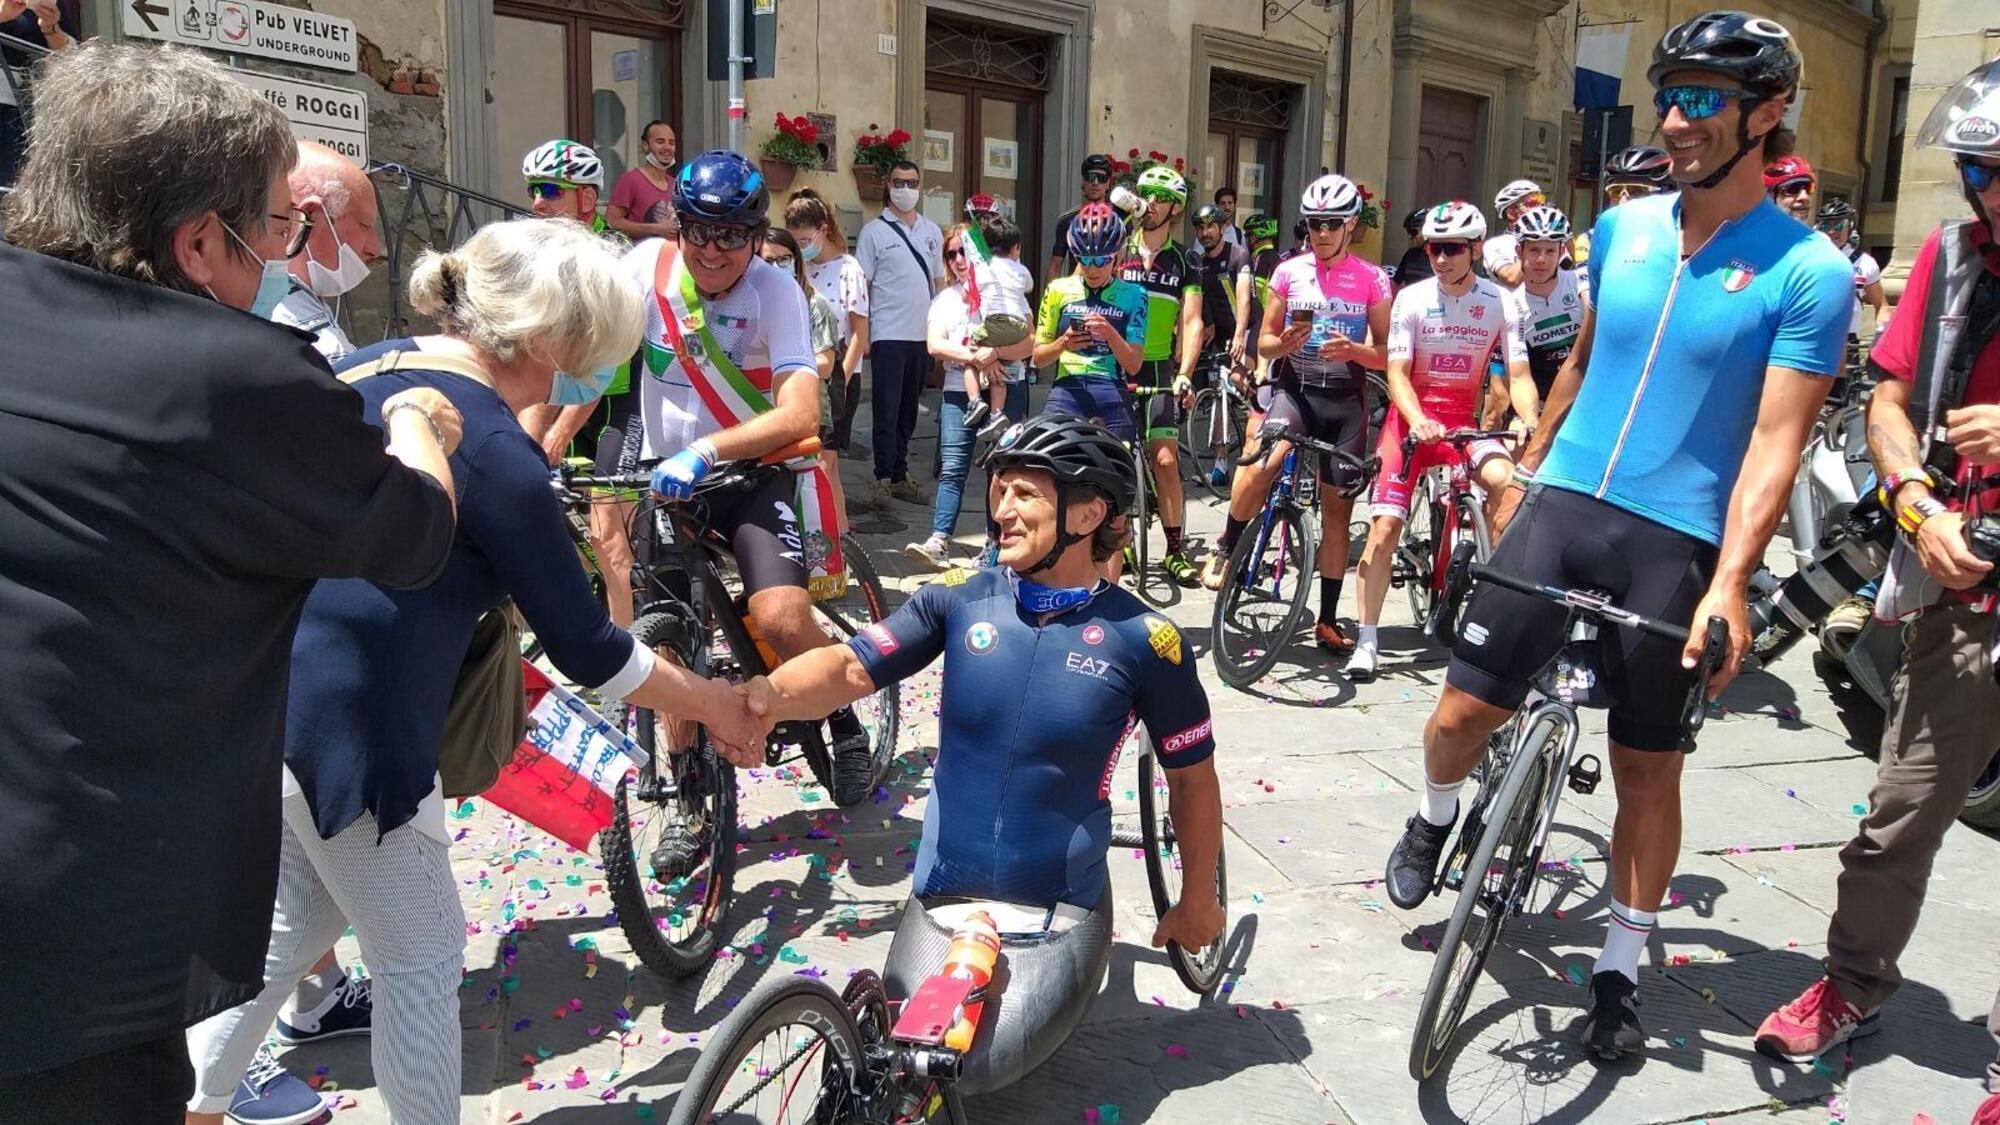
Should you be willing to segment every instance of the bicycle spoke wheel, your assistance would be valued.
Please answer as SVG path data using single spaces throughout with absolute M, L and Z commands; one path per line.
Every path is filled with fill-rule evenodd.
M 815 618 L 824 633 L 837 644 L 843 644 L 865 627 L 885 621 L 890 611 L 880 578 L 865 549 L 851 533 L 843 536 L 841 542 L 848 578 L 846 591 L 839 597 L 815 601 Z M 893 683 L 857 701 L 852 708 L 869 735 L 875 758 L 875 773 L 879 776 L 895 755 L 900 731 L 900 691 Z M 809 764 L 821 786 L 831 792 L 830 764 L 816 755 L 808 754 Z
M 647 709 L 634 709 L 634 739 L 652 758 L 653 768 L 622 781 L 614 797 L 614 822 L 598 835 L 607 883 L 622 931 L 639 960 L 650 970 L 668 976 L 684 976 L 704 969 L 713 957 L 732 892 L 736 835 L 736 791 L 733 769 L 710 748 L 705 730 L 694 726 L 691 749 L 680 753 L 669 752 L 688 738 L 681 724 Z M 668 615 L 649 615 L 634 624 L 634 636 L 671 659 L 681 659 L 677 644 L 665 643 L 674 623 Z M 658 865 L 674 856 L 688 856 L 684 872 L 661 872 Z M 686 662 L 699 674 L 707 670 L 705 651 Z M 672 781 L 670 794 L 654 778 Z
M 1536 832 L 1549 785 L 1561 783 L 1552 773 L 1563 721 L 1551 715 L 1535 721 L 1511 760 L 1492 801 L 1484 803 L 1483 828 L 1464 871 L 1464 883 L 1439 945 L 1412 1041 L 1409 1072 L 1420 1082 L 1430 1077 L 1450 1053 L 1452 1042 L 1487 957 L 1507 918 L 1535 880 Z
M 673 1105 L 668 1125 L 741 1125 L 792 1122 L 828 1123 L 849 1121 L 862 1100 L 865 1071 L 863 1045 L 847 1004 L 824 982 L 791 975 L 768 979 L 741 1002 L 709 1040 Z
M 1414 622 L 1420 628 L 1428 621 L 1434 598 L 1434 589 L 1432 585 L 1435 545 L 1439 527 L 1431 480 L 1427 474 L 1413 490 L 1409 513 L 1397 551 L 1395 565 L 1402 574 Z
M 1169 603 L 1174 585 L 1164 571 L 1156 567 L 1156 543 L 1163 549 L 1164 533 L 1155 541 L 1154 516 L 1156 501 L 1150 463 L 1142 457 L 1139 462 L 1140 484 L 1135 500 L 1135 510 L 1131 525 L 1132 535 L 1132 579 L 1135 591 L 1141 598 L 1157 607 L 1163 607 Z
M 1163 806 L 1165 782 L 1149 744 L 1138 763 L 1138 790 L 1143 846 L 1150 889 L 1157 917 L 1163 917 L 1180 898 L 1183 868 L 1171 817 Z M 1228 935 L 1225 855 L 1218 851 L 1215 876 L 1216 895 L 1225 912 L 1225 928 L 1213 943 L 1201 950 L 1189 950 L 1170 940 L 1167 946 L 1169 960 L 1183 984 L 1198 995 L 1207 996 L 1216 988 L 1224 969 L 1223 955 Z
M 1193 476 L 1214 498 L 1227 498 L 1230 481 L 1228 468 L 1240 454 L 1243 441 L 1241 412 L 1231 410 L 1240 401 L 1211 387 L 1198 393 L 1186 423 L 1183 444 L 1193 468 Z M 1220 485 L 1210 479 L 1209 469 L 1219 457 L 1225 462 L 1225 477 Z
M 1212 641 L 1217 670 L 1224 682 L 1240 689 L 1257 681 L 1273 667 L 1302 624 L 1316 571 L 1315 542 L 1311 522 L 1299 511 L 1287 505 L 1267 509 L 1265 517 L 1245 527 L 1233 549 L 1216 602 L 1212 624 Z

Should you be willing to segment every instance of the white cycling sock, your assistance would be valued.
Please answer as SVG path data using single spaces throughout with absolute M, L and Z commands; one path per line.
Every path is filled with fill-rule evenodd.
M 1372 651 L 1378 648 L 1378 625 L 1362 624 L 1359 627 L 1359 645 L 1367 648 Z
M 1626 975 L 1634 984 L 1638 983 L 1638 959 L 1657 922 L 1657 913 L 1639 910 L 1614 900 L 1611 905 L 1605 944 L 1593 970 L 1593 974 L 1614 969 Z
M 1435 827 L 1447 826 L 1455 820 L 1457 809 L 1457 796 L 1464 784 L 1464 778 L 1454 783 L 1443 784 L 1432 781 L 1426 772 L 1424 789 L 1420 799 L 1420 815 L 1425 822 Z

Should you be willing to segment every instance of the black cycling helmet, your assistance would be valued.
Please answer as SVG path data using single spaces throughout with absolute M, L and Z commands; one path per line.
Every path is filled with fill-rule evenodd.
M 1665 74 L 1679 70 L 1699 70 L 1723 74 L 1736 79 L 1746 88 L 1766 97 L 1791 96 L 1799 84 L 1803 63 L 1788 30 L 1771 19 L 1739 11 L 1715 11 L 1698 15 L 1668 30 L 1654 48 L 1647 76 L 1652 86 L 1659 87 Z
M 1130 449 L 1097 423 L 1079 417 L 1044 413 L 1016 424 L 1003 433 L 986 460 L 989 475 L 1011 468 L 1030 468 L 1049 472 L 1056 481 L 1056 505 L 1059 515 L 1056 542 L 1049 554 L 1025 573 L 1035 574 L 1052 566 L 1066 549 L 1085 537 L 1070 532 L 1062 516 L 1072 499 L 1070 489 L 1079 486 L 1103 497 L 1111 504 L 1106 519 L 1127 513 L 1133 502 L 1138 483 Z
M 1212 223 L 1217 224 L 1223 224 L 1222 212 L 1218 206 L 1212 203 L 1202 205 L 1195 210 L 1192 215 L 1192 223 L 1196 227 Z
M 1407 235 L 1414 238 L 1420 233 L 1426 216 L 1431 208 L 1427 207 L 1420 207 L 1410 211 L 1403 220 L 1403 228 Z
M 1664 189 L 1670 182 L 1671 158 L 1664 150 L 1653 146 L 1633 146 L 1616 154 L 1606 164 L 1604 179 L 1607 184 L 1618 182 L 1640 182 Z
M 1844 200 L 1835 199 L 1822 204 L 1816 215 L 1816 226 L 1823 226 L 1838 222 L 1851 222 L 1855 219 L 1857 212 L 1851 204 Z
M 673 204 L 681 222 L 692 221 L 726 226 L 760 228 L 765 224 L 770 196 L 762 173 L 740 154 L 725 150 L 715 150 L 699 155 L 682 166 L 675 181 Z
M 1295 222 L 1292 233 L 1295 244 L 1304 244 L 1308 238 L 1309 228 L 1307 222 L 1303 217 Z

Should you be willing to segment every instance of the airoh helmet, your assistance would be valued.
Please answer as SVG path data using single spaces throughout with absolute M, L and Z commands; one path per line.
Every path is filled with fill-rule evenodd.
M 1359 215 L 1363 204 L 1359 189 L 1350 179 L 1338 174 L 1327 174 L 1319 177 L 1307 185 L 1301 198 L 1300 211 L 1304 217 L 1350 219 Z
M 1427 211 L 1421 229 L 1422 236 L 1427 242 L 1446 241 L 1473 241 L 1483 239 L 1487 233 L 1485 217 L 1477 207 L 1463 200 L 1452 200 L 1435 205 Z
M 1732 77 L 1748 89 L 1766 97 L 1791 96 L 1799 86 L 1803 64 L 1790 32 L 1772 19 L 1743 12 L 1726 10 L 1703 13 L 1669 29 L 1654 47 L 1646 78 L 1656 89 L 1666 74 L 1681 70 L 1707 71 Z
M 975 221 L 996 216 L 1001 212 L 997 199 L 990 194 L 981 192 L 973 195 L 965 203 L 965 212 L 969 220 Z
M 1100 201 L 1083 204 L 1072 218 L 1067 235 L 1067 243 L 1070 254 L 1079 258 L 1098 258 L 1116 254 L 1122 246 L 1126 235 L 1124 220 L 1108 205 Z
M 1633 146 L 1618 153 L 1607 162 L 1604 179 L 1607 184 L 1618 182 L 1635 182 L 1648 184 L 1658 188 L 1665 188 L 1670 182 L 1671 158 L 1664 150 L 1653 146 Z
M 1520 242 L 1542 241 L 1566 242 L 1573 234 L 1569 219 L 1562 211 L 1552 206 L 1543 205 L 1528 209 L 1517 216 L 1510 229 Z
M 725 150 L 713 150 L 699 155 L 682 166 L 675 180 L 673 201 L 680 220 L 736 227 L 760 227 L 765 223 L 770 195 L 761 172 L 740 154 Z
M 567 139 L 556 139 L 545 143 L 530 151 L 523 160 L 522 170 L 523 178 L 532 181 L 552 181 L 574 186 L 589 186 L 603 189 L 603 170 L 601 160 L 591 147 Z
M 1494 204 L 1496 214 L 1504 219 L 1508 209 L 1529 199 L 1534 196 L 1545 196 L 1544 188 L 1532 181 L 1521 179 L 1506 184 L 1496 195 Z
M 1763 185 L 1767 193 L 1783 185 L 1802 179 L 1811 184 L 1816 184 L 1816 175 L 1810 163 L 1803 158 L 1795 155 L 1787 155 L 1771 162 L 1762 170 Z
M 1173 169 L 1163 165 L 1156 165 L 1147 169 L 1139 175 L 1136 186 L 1137 193 L 1144 199 L 1162 199 L 1174 204 L 1184 206 L 1187 200 L 1187 187 L 1185 178 Z
M 1946 91 L 1928 115 L 1917 136 L 1917 146 L 1940 148 L 1964 157 L 2000 157 L 2000 58 L 1974 69 Z
M 1048 471 L 1056 481 L 1056 507 L 1059 515 L 1056 542 L 1049 554 L 1025 573 L 1033 574 L 1052 566 L 1066 549 L 1085 537 L 1071 532 L 1061 514 L 1066 512 L 1075 489 L 1082 488 L 1103 496 L 1111 506 L 1107 519 L 1129 511 L 1138 486 L 1130 449 L 1097 423 L 1071 415 L 1041 414 L 1016 424 L 1003 433 L 985 461 L 991 475 L 1013 467 Z

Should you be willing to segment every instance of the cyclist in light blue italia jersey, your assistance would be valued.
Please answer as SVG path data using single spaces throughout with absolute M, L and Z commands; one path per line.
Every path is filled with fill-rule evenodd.
M 1532 487 L 1508 489 L 1506 511 L 1521 503 L 1490 564 L 1536 584 L 1602 589 L 1634 613 L 1698 625 L 1715 614 L 1729 623 L 1730 652 L 1711 689 L 1733 677 L 1749 640 L 1744 589 L 1775 528 L 1813 418 L 1841 364 L 1852 295 L 1852 273 L 1840 251 L 1764 198 L 1760 162 L 1790 141 L 1781 119 L 1797 88 L 1802 63 L 1788 31 L 1765 17 L 1712 11 L 1671 28 L 1654 48 L 1648 73 L 1678 192 L 1632 200 L 1598 218 L 1589 263 L 1592 301 L 1522 460 L 1534 473 Z M 1611 699 L 1609 734 L 1619 808 L 1610 848 L 1611 918 L 1604 950 L 1596 963 L 1583 1038 L 1595 1054 L 1610 1059 L 1641 1048 L 1637 965 L 1675 866 L 1680 840 L 1681 703 L 1691 688 L 1705 628 L 1685 647 L 1616 627 L 1600 636 L 1602 681 Z M 1442 695 L 1427 725 L 1422 803 L 1390 856 L 1386 878 L 1395 904 L 1411 909 L 1428 895 L 1464 782 L 1493 732 L 1522 704 L 1532 678 L 1564 642 L 1564 607 L 1486 584 L 1469 603 Z

